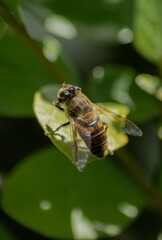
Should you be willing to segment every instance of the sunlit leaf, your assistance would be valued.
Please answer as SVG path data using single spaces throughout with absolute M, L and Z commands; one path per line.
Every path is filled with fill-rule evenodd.
M 89 77 L 88 82 L 85 89 L 88 95 L 92 100 L 96 102 L 100 101 L 102 102 L 109 101 L 113 101 L 118 102 L 127 106 L 131 109 L 128 118 L 135 122 L 142 123 L 152 119 L 159 114 L 159 108 L 156 99 L 145 92 L 138 87 L 135 80 L 136 73 L 134 69 L 126 66 L 116 65 L 107 65 L 105 66 L 97 66 L 93 69 L 92 73 Z
M 76 37 L 77 33 L 77 31 L 75 27 L 69 20 L 62 16 L 58 16 L 55 14 L 48 16 L 45 22 L 45 28 L 51 33 L 59 37 L 60 37 L 67 39 L 72 39 Z
M 135 3 L 134 25 L 134 44 L 136 48 L 140 53 L 142 55 L 146 58 L 152 62 L 157 63 L 159 62 L 162 56 L 162 23 L 161 19 L 162 5 L 162 1 L 160 0 L 136 0 Z
M 49 61 L 54 62 L 58 59 L 62 50 L 61 44 L 53 37 L 49 36 L 47 36 L 43 38 L 43 52 L 45 56 Z
M 35 94 L 34 103 L 34 111 L 37 118 L 44 131 L 44 132 L 48 132 L 50 127 L 50 131 L 54 130 L 63 123 L 68 122 L 68 120 L 64 112 L 61 111 L 57 108 L 53 106 L 49 100 L 56 100 L 58 88 L 58 86 L 52 85 L 45 87 L 40 91 L 42 92 L 38 92 Z M 71 127 L 67 126 L 62 128 L 55 134 L 49 135 L 49 137 L 54 144 L 73 162 L 72 153 L 72 146 L 70 128 Z M 125 145 L 128 141 L 128 137 L 123 133 L 116 130 L 110 126 L 109 125 L 107 132 L 109 143 L 108 149 L 113 152 L 114 151 Z M 108 109 L 117 113 L 125 117 L 128 113 L 128 108 L 119 104 L 105 103 L 106 104 L 101 104 L 103 105 Z M 89 157 L 89 161 L 96 159 L 94 157 Z M 48 101 L 46 100 L 44 99 L 48 99 Z
M 162 82 L 160 78 L 159 77 L 147 74 L 141 74 L 137 76 L 135 80 L 137 85 L 146 92 L 150 94 L 155 96 L 155 97 L 161 101 L 162 101 Z
M 124 229 L 137 217 L 140 212 L 145 200 L 143 195 L 135 183 L 127 176 L 119 170 L 113 161 L 106 159 L 102 161 L 96 161 L 88 166 L 84 173 L 79 173 L 67 160 L 64 154 L 52 147 L 44 149 L 33 154 L 28 157 L 17 166 L 8 177 L 2 196 L 2 206 L 5 212 L 15 220 L 25 226 L 48 237 L 63 239 L 95 239 L 99 237 L 118 235 Z

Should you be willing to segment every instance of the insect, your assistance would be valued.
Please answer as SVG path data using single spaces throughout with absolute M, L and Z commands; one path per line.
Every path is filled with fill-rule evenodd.
M 80 171 L 82 171 L 86 165 L 90 153 L 95 156 L 100 158 L 105 157 L 108 153 L 112 154 L 108 147 L 108 139 L 106 131 L 108 125 L 111 121 L 117 129 L 131 135 L 136 136 L 142 136 L 142 131 L 133 123 L 127 119 L 111 111 L 104 108 L 93 103 L 81 92 L 81 88 L 77 86 L 63 83 L 58 93 L 58 101 L 51 103 L 55 106 L 62 111 L 66 111 L 69 121 L 61 125 L 56 129 L 50 132 L 45 133 L 46 135 L 55 134 L 59 129 L 68 125 L 72 126 L 71 127 L 72 143 L 72 152 L 75 164 Z M 84 143 L 84 147 L 78 139 L 78 134 Z M 102 115 L 106 121 L 102 121 Z

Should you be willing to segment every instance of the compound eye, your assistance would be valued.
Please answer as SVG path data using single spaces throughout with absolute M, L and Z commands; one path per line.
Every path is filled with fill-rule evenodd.
M 59 103 L 64 102 L 67 98 L 68 100 L 68 98 L 70 95 L 69 91 L 64 90 L 66 91 L 62 92 L 58 98 Z
M 69 94 L 69 91 L 66 91 L 65 89 L 64 94 L 66 96 L 70 95 Z
M 74 87 L 70 87 L 69 90 L 70 93 L 74 93 Z

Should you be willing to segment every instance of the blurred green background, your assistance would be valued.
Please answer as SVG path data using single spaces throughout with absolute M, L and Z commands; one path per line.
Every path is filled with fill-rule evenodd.
M 67 0 L 18 0 L 14 1 L 6 0 L 0 0 L 0 143 L 1 147 L 0 174 L 0 195 L 1 199 L 0 212 L 0 240 L 23 240 L 72 239 L 103 239 L 126 240 L 162 240 L 162 122 L 162 0 L 156 0 Z M 124 147 L 120 149 L 112 156 L 89 164 L 83 173 L 79 173 L 65 155 L 54 146 L 45 135 L 34 115 L 33 107 L 34 93 L 45 94 L 47 100 L 54 100 L 52 86 L 59 85 L 64 82 L 79 85 L 84 93 L 94 102 L 106 102 L 122 104 L 129 108 L 130 113 L 127 117 L 142 128 L 143 134 L 141 138 L 129 137 L 129 143 Z M 61 116 L 56 121 L 61 123 Z

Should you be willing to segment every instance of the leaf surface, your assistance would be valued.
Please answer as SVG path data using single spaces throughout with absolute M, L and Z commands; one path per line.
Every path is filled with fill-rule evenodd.
M 81 239 L 96 239 L 97 237 L 114 236 L 118 234 L 130 224 L 139 214 L 145 202 L 144 197 L 142 193 L 134 182 L 127 176 L 110 160 L 106 159 L 102 161 L 96 161 L 89 165 L 83 173 L 79 173 L 67 160 L 65 156 L 59 150 L 49 147 L 38 151 L 29 156 L 14 169 L 8 177 L 2 195 L 2 206 L 6 213 L 18 222 L 27 227 L 35 231 L 48 237 L 70 239 L 74 238 Z

